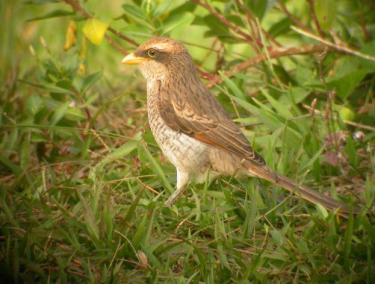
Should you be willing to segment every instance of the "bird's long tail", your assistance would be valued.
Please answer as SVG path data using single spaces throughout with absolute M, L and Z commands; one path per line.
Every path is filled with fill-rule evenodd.
M 274 171 L 266 166 L 259 166 L 245 160 L 244 165 L 250 173 L 271 182 L 276 185 L 280 186 L 289 191 L 315 204 L 320 204 L 324 206 L 329 209 L 334 210 L 340 208 L 339 213 L 341 215 L 348 216 L 350 209 L 348 205 L 343 203 L 336 200 L 331 197 L 323 195 L 308 187 L 301 185 L 294 181 Z M 353 211 L 354 215 L 355 214 L 359 213 L 359 209 L 354 206 Z

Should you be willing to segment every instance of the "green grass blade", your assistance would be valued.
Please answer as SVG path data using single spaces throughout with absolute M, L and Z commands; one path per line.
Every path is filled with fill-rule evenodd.
M 142 144 L 140 144 L 140 147 L 142 151 L 145 155 L 147 159 L 150 163 L 151 167 L 156 174 L 158 175 L 162 182 L 164 186 L 169 192 L 170 194 L 173 193 L 174 189 L 173 188 L 167 179 L 164 173 L 164 172 L 158 163 L 155 159 L 151 154 L 147 148 Z

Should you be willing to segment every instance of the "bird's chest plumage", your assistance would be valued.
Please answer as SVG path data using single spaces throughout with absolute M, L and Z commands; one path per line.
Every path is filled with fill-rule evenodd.
M 198 176 L 205 174 L 210 165 L 209 158 L 210 147 L 203 143 L 182 133 L 173 130 L 165 123 L 161 115 L 158 106 L 159 92 L 161 81 L 152 80 L 148 80 L 147 89 L 147 103 L 148 115 L 150 127 L 156 141 L 162 150 L 164 154 L 179 171 L 188 172 L 190 173 L 198 179 L 202 179 Z

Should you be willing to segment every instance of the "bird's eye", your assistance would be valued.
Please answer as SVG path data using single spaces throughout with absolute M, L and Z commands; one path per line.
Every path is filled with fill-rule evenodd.
M 148 52 L 148 56 L 151 57 L 155 57 L 156 55 L 156 50 L 154 49 L 149 49 Z

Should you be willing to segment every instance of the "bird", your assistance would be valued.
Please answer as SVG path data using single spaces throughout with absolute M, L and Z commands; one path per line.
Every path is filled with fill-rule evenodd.
M 173 39 L 161 37 L 157 37 L 149 40 L 141 45 L 132 53 L 124 57 L 121 63 L 129 65 L 137 65 L 140 71 L 147 81 L 147 109 L 150 128 L 163 153 L 176 168 L 177 174 L 177 188 L 164 204 L 171 207 L 183 193 L 191 181 L 198 183 L 205 182 L 208 175 L 211 180 L 215 179 L 220 176 L 254 176 L 262 178 L 295 194 L 315 204 L 320 204 L 331 210 L 336 210 L 343 215 L 349 214 L 350 207 L 343 203 L 290 179 L 268 167 L 261 155 L 257 153 L 242 132 L 237 124 L 233 122 L 228 113 L 204 84 L 199 77 L 193 58 L 183 44 Z

